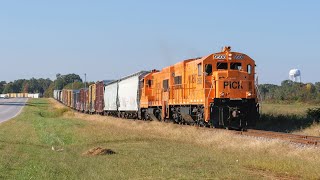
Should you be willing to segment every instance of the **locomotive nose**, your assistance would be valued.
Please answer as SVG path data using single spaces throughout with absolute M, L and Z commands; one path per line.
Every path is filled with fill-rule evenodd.
M 213 80 L 216 84 L 216 88 L 215 86 L 216 92 L 216 98 L 228 98 L 233 99 L 246 98 L 250 98 L 250 99 L 255 97 L 254 88 L 254 80 L 253 80 L 249 78 L 247 73 L 243 71 L 238 71 L 235 70 L 231 71 L 218 71 L 213 74 Z

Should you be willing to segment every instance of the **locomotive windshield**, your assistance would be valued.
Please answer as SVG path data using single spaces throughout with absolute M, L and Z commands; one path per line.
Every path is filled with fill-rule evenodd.
M 217 63 L 217 69 L 222 69 L 227 70 L 228 68 L 228 64 L 226 63 Z
M 231 63 L 230 65 L 230 69 L 233 70 L 241 70 L 242 69 L 241 64 L 242 63 Z

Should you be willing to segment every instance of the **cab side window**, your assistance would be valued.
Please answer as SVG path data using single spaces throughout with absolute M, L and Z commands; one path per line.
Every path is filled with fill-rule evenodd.
M 148 87 L 151 87 L 153 83 L 152 80 L 148 80 Z
M 212 73 L 212 64 L 207 64 L 206 63 L 205 68 L 206 75 L 211 75 Z
M 252 73 L 251 65 L 249 63 L 247 66 L 247 71 L 249 75 Z

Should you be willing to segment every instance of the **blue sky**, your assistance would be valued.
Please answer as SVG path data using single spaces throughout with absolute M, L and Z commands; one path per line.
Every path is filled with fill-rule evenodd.
M 256 60 L 259 79 L 260 83 L 270 83 L 279 84 L 283 80 L 288 79 L 288 73 L 291 68 L 299 68 L 302 73 L 302 82 L 315 82 L 320 81 L 318 74 L 320 65 L 320 1 L 276 0 L 263 1 L 245 0 L 241 1 L 171 0 L 154 1 L 142 0 L 131 1 L 65 0 L 45 1 L 37 0 L 11 0 L 9 1 L 0 1 L 0 80 L 9 81 L 22 78 L 40 77 L 54 79 L 56 74 L 76 73 L 82 76 L 86 72 L 88 80 L 114 79 L 141 70 L 159 69 L 185 59 L 207 55 L 219 51 L 222 46 L 230 45 L 234 51 L 243 52 Z

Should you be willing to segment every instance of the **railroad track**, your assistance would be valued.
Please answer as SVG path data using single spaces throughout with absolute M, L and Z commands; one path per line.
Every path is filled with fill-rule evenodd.
M 228 131 L 232 133 L 237 135 L 241 135 L 255 137 L 261 137 L 271 139 L 278 139 L 286 141 L 293 143 L 295 143 L 307 145 L 311 145 L 315 146 L 320 147 L 320 136 L 316 136 L 302 135 L 286 133 L 281 132 L 267 131 L 261 130 L 249 129 L 245 131 L 228 130 L 224 129 L 210 129 L 213 131 Z M 203 128 L 206 129 L 208 128 Z
M 258 130 L 249 129 L 246 131 L 239 131 L 235 132 L 235 134 L 244 135 L 248 136 L 261 137 L 273 139 L 280 139 L 285 141 L 289 141 L 289 142 L 302 144 L 309 145 L 320 146 L 320 137 L 314 136 L 301 135 L 285 133 L 268 131 Z

